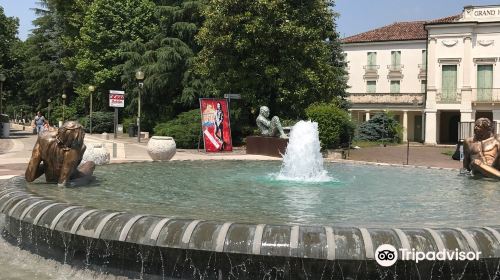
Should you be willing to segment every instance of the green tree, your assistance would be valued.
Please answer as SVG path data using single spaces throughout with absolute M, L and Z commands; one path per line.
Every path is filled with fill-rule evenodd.
M 158 33 L 158 27 L 154 20 L 154 12 L 155 4 L 149 0 L 94 0 L 86 9 L 82 21 L 77 44 L 77 53 L 75 57 L 75 65 L 79 79 L 77 92 L 82 95 L 88 94 L 87 87 L 89 83 L 97 86 L 95 94 L 95 110 L 107 109 L 107 89 L 122 89 L 123 85 L 121 81 L 122 72 L 120 66 L 123 62 L 123 49 L 120 45 L 124 42 L 135 41 L 144 42 L 150 39 L 153 35 Z
M 22 72 L 20 64 L 22 60 L 19 52 L 17 51 L 20 47 L 21 43 L 17 37 L 18 27 L 19 23 L 17 18 L 9 17 L 6 16 L 2 7 L 0 5 L 0 73 L 6 76 L 6 80 L 3 84 L 3 112 L 10 113 L 7 109 L 9 105 L 7 104 L 15 104 L 13 99 L 17 94 L 18 92 L 22 91 Z
M 155 10 L 154 17 L 160 31 L 148 41 L 136 40 L 132 42 L 124 42 L 122 45 L 125 62 L 122 66 L 122 83 L 126 85 L 127 92 L 131 93 L 131 103 L 126 109 L 130 116 L 137 112 L 137 100 L 138 92 L 135 72 L 141 68 L 145 73 L 144 89 L 145 93 L 142 97 L 144 112 L 142 117 L 146 129 L 150 129 L 160 121 L 173 118 L 178 113 L 192 107 L 197 101 L 197 97 L 201 96 L 207 87 L 206 83 L 192 72 L 193 58 L 200 48 L 194 38 L 203 19 L 201 15 L 201 1 L 184 1 L 180 4 L 175 1 L 161 1 L 163 5 L 158 5 Z
M 368 141 L 385 141 L 398 143 L 401 142 L 403 129 L 401 125 L 395 120 L 394 116 L 390 113 L 382 112 L 375 115 L 367 121 L 363 123 L 359 126 L 358 131 L 357 140 Z
M 27 99 L 31 100 L 34 111 L 47 109 L 47 99 L 51 98 L 53 109 L 62 104 L 62 93 L 67 95 L 67 105 L 74 99 L 74 92 L 75 77 L 73 69 L 66 68 L 63 62 L 69 55 L 63 41 L 65 26 L 63 22 L 64 15 L 57 10 L 55 3 L 51 0 L 43 0 L 38 2 L 39 7 L 34 10 L 38 16 L 33 22 L 35 27 L 31 34 L 25 42 L 25 54 L 26 60 L 24 64 L 24 73 Z
M 197 37 L 198 41 L 203 47 L 197 59 L 197 71 L 206 78 L 214 81 L 215 90 L 214 94 L 221 96 L 225 93 L 240 93 L 251 110 L 256 115 L 260 105 L 268 105 L 273 113 L 288 118 L 303 117 L 305 108 L 315 102 L 333 102 L 343 105 L 346 87 L 344 63 L 335 26 L 335 15 L 332 10 L 334 5 L 332 0 L 316 0 L 304 1 L 282 0 L 230 0 L 226 1 L 210 0 L 204 12 L 206 20 Z

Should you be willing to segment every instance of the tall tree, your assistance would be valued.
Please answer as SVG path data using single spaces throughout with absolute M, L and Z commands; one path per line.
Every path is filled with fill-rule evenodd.
M 20 62 L 17 50 L 20 44 L 20 42 L 17 35 L 19 23 L 17 18 L 9 17 L 6 16 L 2 7 L 0 5 L 0 73 L 6 76 L 6 80 L 3 84 L 3 89 L 2 112 L 8 112 L 6 109 L 8 105 L 7 101 L 11 101 L 11 105 L 16 94 L 22 90 L 22 78 L 20 68 Z
M 125 63 L 123 65 L 123 73 L 122 80 L 132 92 L 134 98 L 126 110 L 133 115 L 137 110 L 137 83 L 135 79 L 135 72 L 141 68 L 145 73 L 145 79 L 144 84 L 146 93 L 142 98 L 142 102 L 148 110 L 144 110 L 144 120 L 147 128 L 152 128 L 157 122 L 172 118 L 181 111 L 192 106 L 206 88 L 206 83 L 199 79 L 192 71 L 192 65 L 195 54 L 199 51 L 200 47 L 195 41 L 195 36 L 203 19 L 201 15 L 201 1 L 163 1 L 159 1 L 155 10 L 155 21 L 158 25 L 159 32 L 149 40 L 145 42 L 139 40 L 123 43 Z
M 346 86 L 344 64 L 334 20 L 333 0 L 232 0 L 226 1 L 210 0 L 204 13 L 206 20 L 197 37 L 198 41 L 203 47 L 197 59 L 197 72 L 214 81 L 218 96 L 224 93 L 240 93 L 254 113 L 258 113 L 258 106 L 269 105 L 274 113 L 291 118 L 304 117 L 304 108 L 315 102 L 336 102 L 340 104 L 345 96 Z
M 41 6 L 34 10 L 39 17 L 33 21 L 35 28 L 32 33 L 25 42 L 27 60 L 25 63 L 24 72 L 27 93 L 34 102 L 35 111 L 47 108 L 47 98 L 55 102 L 52 104 L 62 103 L 61 95 L 65 93 L 72 98 L 74 79 L 74 72 L 66 68 L 62 62 L 66 55 L 64 45 L 62 41 L 63 29 L 61 17 L 53 4 L 50 0 L 44 0 L 37 3 Z
M 82 94 L 86 92 L 86 85 L 91 84 L 97 85 L 96 96 L 96 109 L 106 109 L 107 96 L 106 89 L 119 89 L 123 87 L 121 80 L 121 70 L 120 66 L 123 62 L 123 49 L 120 45 L 124 42 L 135 41 L 143 42 L 148 40 L 159 31 L 153 17 L 155 5 L 151 0 L 94 0 L 87 9 L 83 18 L 83 22 L 79 32 L 78 52 L 75 58 L 80 87 L 77 91 Z

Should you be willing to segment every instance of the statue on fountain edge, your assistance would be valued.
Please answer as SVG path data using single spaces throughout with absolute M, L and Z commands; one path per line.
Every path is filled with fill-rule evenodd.
M 474 131 L 474 136 L 465 140 L 464 143 L 464 156 L 463 167 L 472 172 L 473 177 L 485 177 L 497 179 L 500 179 L 500 136 L 493 133 L 493 126 L 491 121 L 486 118 L 480 118 L 475 122 Z
M 271 118 L 271 120 L 268 119 L 270 112 L 269 108 L 266 106 L 261 106 L 259 115 L 256 120 L 256 123 L 261 132 L 261 136 L 268 136 L 275 137 L 279 136 L 281 138 L 288 138 L 288 136 L 284 133 L 279 117 L 275 116 Z
M 90 183 L 94 178 L 92 175 L 96 164 L 90 160 L 79 166 L 86 149 L 84 142 L 85 133 L 83 127 L 75 121 L 68 121 L 56 131 L 47 131 L 43 132 L 39 135 L 34 147 L 25 175 L 26 181 L 31 182 L 44 174 L 47 182 L 52 183 L 57 182 L 59 186 L 78 186 Z

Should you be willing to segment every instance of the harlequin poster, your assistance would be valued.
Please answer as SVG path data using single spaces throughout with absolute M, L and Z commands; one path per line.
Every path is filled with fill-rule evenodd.
M 209 152 L 232 151 L 232 143 L 230 125 L 230 121 L 228 104 L 226 99 L 214 99 L 202 98 L 200 101 L 201 118 L 202 124 L 202 129 L 205 151 Z

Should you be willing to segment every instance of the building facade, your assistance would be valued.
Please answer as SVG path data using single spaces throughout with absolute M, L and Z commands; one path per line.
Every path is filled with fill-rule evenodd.
M 403 141 L 422 141 L 427 144 L 452 143 L 471 134 L 471 123 L 479 117 L 487 117 L 500 124 L 500 67 L 497 63 L 500 59 L 500 5 L 497 6 L 466 6 L 460 15 L 429 21 L 400 22 L 343 39 L 343 47 L 348 65 L 349 76 L 348 80 L 352 119 L 358 122 L 366 121 L 375 113 L 382 111 L 391 111 L 404 127 Z

